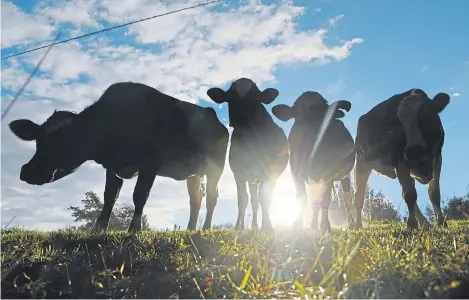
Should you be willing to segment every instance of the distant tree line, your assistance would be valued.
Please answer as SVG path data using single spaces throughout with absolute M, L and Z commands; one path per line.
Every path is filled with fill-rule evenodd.
M 384 195 L 381 191 L 376 191 L 367 185 L 363 210 L 363 219 L 369 222 L 376 221 L 381 221 L 388 222 L 406 220 L 400 214 L 393 204 L 391 200 Z M 71 206 L 67 209 L 71 211 L 74 222 L 83 223 L 75 229 L 87 230 L 93 228 L 98 217 L 104 205 L 94 191 L 90 191 L 85 194 L 85 199 L 81 200 L 81 206 Z M 454 196 L 442 202 L 442 209 L 444 214 L 448 220 L 458 220 L 469 219 L 469 184 L 466 190 L 466 195 L 460 197 Z M 134 213 L 134 207 L 130 204 L 116 204 L 111 215 L 109 226 L 109 230 L 127 230 Z M 342 189 L 338 186 L 331 208 L 337 210 L 347 218 L 346 210 L 344 206 L 343 193 Z M 434 221 L 433 209 L 429 203 L 424 207 L 424 214 L 430 221 Z M 142 230 L 149 230 L 150 226 L 147 216 L 144 214 L 142 218 Z M 213 225 L 213 229 L 225 229 L 235 227 L 230 223 Z M 202 180 L 201 185 L 201 190 L 202 196 L 205 196 L 205 184 Z M 353 203 L 356 201 L 352 198 Z M 353 197 L 353 189 L 351 192 Z
M 87 230 L 92 229 L 95 225 L 95 223 L 101 212 L 104 204 L 103 203 L 94 191 L 85 192 L 85 199 L 81 200 L 81 206 L 71 206 L 67 209 L 72 212 L 72 217 L 74 218 L 74 222 L 82 222 L 83 224 L 74 228 L 81 230 Z M 133 217 L 134 211 L 133 205 L 124 203 L 125 204 L 116 204 L 112 212 L 108 228 L 110 230 L 127 230 Z M 147 216 L 144 214 L 142 217 L 142 230 L 149 230 L 150 227 Z
M 466 194 L 462 196 L 454 196 L 443 201 L 442 202 L 442 210 L 447 220 L 465 220 L 469 219 L 469 185 L 467 185 L 466 190 Z M 429 220 L 434 221 L 435 219 L 434 213 L 432 207 L 430 203 L 425 206 L 424 213 Z

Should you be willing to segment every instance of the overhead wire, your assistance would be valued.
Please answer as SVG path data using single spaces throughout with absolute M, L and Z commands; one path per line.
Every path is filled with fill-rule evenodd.
M 49 47 L 55 45 L 64 43 L 75 40 L 81 39 L 89 36 L 108 31 L 138 23 L 152 19 L 168 15 L 180 12 L 191 9 L 205 6 L 219 2 L 221 2 L 224 0 L 215 0 L 207 2 L 187 7 L 181 9 L 175 10 L 160 14 L 145 18 L 123 24 L 107 28 L 97 31 L 91 32 L 86 34 L 71 38 L 56 42 L 46 45 L 21 52 L 17 53 L 1 58 L 3 60 L 18 56 L 35 51 Z
M 93 35 L 104 32 L 138 23 L 152 19 L 176 13 L 196 8 L 205 6 L 219 2 L 221 2 L 224 0 L 215 0 L 207 2 L 175 10 L 164 13 L 141 19 L 123 24 L 107 28 L 97 31 L 92 32 L 79 36 L 59 41 L 57 41 L 60 35 L 60 31 L 57 35 L 53 43 L 48 44 L 40 47 L 33 48 L 28 50 L 3 57 L 1 60 L 3 60 L 22 55 L 42 49 L 48 48 L 41 59 L 38 63 L 25 82 L 18 91 L 7 107 L 2 113 L 1 118 L 1 122 L 2 122 L 16 101 L 20 96 L 32 78 L 36 73 L 42 64 L 45 58 L 49 53 L 53 46 L 71 41 L 81 39 Z
M 32 78 L 36 73 L 42 64 L 47 55 L 48 55 L 54 44 L 50 44 L 49 48 L 46 51 L 41 59 L 38 63 L 35 68 L 30 74 L 26 81 L 25 81 L 21 87 L 10 102 L 6 109 L 2 112 L 1 117 L 1 121 L 2 123 L 4 119 L 16 101 L 22 93 Z M 57 40 L 60 35 L 60 31 L 56 36 L 55 40 Z

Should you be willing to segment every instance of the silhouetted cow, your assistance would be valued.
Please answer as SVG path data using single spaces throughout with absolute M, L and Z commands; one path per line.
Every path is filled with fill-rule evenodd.
M 306 202 L 305 181 L 310 185 L 313 199 L 313 213 L 312 228 L 317 228 L 319 208 L 322 212 L 321 229 L 331 230 L 328 213 L 334 181 L 341 181 L 344 194 L 344 199 L 350 224 L 353 220 L 352 211 L 352 203 L 350 189 L 350 173 L 354 165 L 354 141 L 349 131 L 339 119 L 346 115 L 341 109 L 348 111 L 351 109 L 351 103 L 342 99 L 329 105 L 320 93 L 308 91 L 302 94 L 294 103 L 293 107 L 283 104 L 275 105 L 272 110 L 273 114 L 282 121 L 287 121 L 294 117 L 295 121 L 288 138 L 290 151 L 290 167 L 296 190 L 296 197 L 302 213 Z M 296 223 L 296 227 L 302 227 L 303 218 L 301 214 Z
M 260 200 L 262 208 L 262 229 L 272 229 L 269 213 L 271 202 L 271 195 L 278 178 L 285 169 L 289 158 L 287 138 L 283 130 L 275 123 L 263 104 L 268 104 L 275 100 L 279 93 L 276 89 L 270 87 L 261 92 L 252 80 L 245 78 L 240 78 L 231 84 L 230 88 L 226 91 L 219 88 L 212 88 L 207 91 L 208 96 L 217 103 L 228 102 L 230 125 L 233 129 L 229 154 L 229 162 L 235 178 L 237 189 L 239 214 L 236 224 L 237 229 L 244 229 L 244 217 L 248 202 L 246 182 L 249 184 L 253 214 L 252 227 L 257 229 L 257 213 Z
M 128 231 L 140 231 L 143 210 L 156 176 L 168 177 L 177 180 L 187 180 L 191 211 L 188 229 L 195 229 L 202 200 L 200 189 L 200 177 L 207 174 L 207 213 L 204 228 L 210 228 L 214 209 L 217 203 L 218 193 L 217 186 L 224 167 L 229 135 L 227 128 L 218 120 L 214 109 L 201 107 L 166 95 L 151 87 L 138 83 L 127 82 L 112 84 L 96 102 L 78 114 L 67 111 L 55 111 L 41 126 L 27 119 L 13 120 L 9 125 L 13 133 L 21 139 L 28 141 L 36 140 L 36 152 L 30 161 L 21 168 L 20 179 L 30 184 L 41 185 L 53 182 L 72 173 L 86 161 L 92 160 L 106 168 L 106 183 L 104 195 L 104 207 L 97 221 L 97 229 L 107 229 L 112 209 L 121 189 L 124 180 L 138 176 L 133 195 L 135 212 Z
M 378 173 L 393 179 L 397 178 L 402 188 L 403 197 L 408 207 L 409 215 L 407 222 L 408 228 L 418 228 L 417 218 L 426 226 L 430 225 L 421 212 L 417 204 L 417 195 L 415 187 L 415 179 L 422 184 L 429 184 L 428 193 L 439 225 L 446 225 L 440 206 L 440 188 L 439 184 L 442 161 L 442 150 L 444 142 L 444 130 L 438 113 L 443 111 L 450 101 L 449 95 L 445 93 L 439 93 L 431 100 L 421 89 L 412 89 L 401 94 L 397 94 L 373 107 L 369 112 L 360 117 L 358 124 L 356 140 L 355 193 L 355 199 L 357 214 L 357 228 L 362 226 L 361 217 L 366 183 L 373 168 Z

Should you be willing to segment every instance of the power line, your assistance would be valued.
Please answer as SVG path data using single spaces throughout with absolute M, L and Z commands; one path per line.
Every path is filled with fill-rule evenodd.
M 171 11 L 150 17 L 127 23 L 112 27 L 89 33 L 79 36 L 60 41 L 50 44 L 35 48 L 25 51 L 17 53 L 1 58 L 3 60 L 13 57 L 21 55 L 49 47 L 59 44 L 65 43 L 73 40 L 77 40 L 86 37 L 115 29 L 127 26 L 152 19 L 172 14 L 191 9 L 205 6 L 211 4 L 224 1 L 222 0 L 215 0 L 195 5 L 172 11 Z
M 44 60 L 49 53 L 52 48 L 56 43 L 55 42 L 59 37 L 60 36 L 60 32 L 59 32 L 56 37 L 53 43 L 48 46 L 49 47 L 46 51 L 41 59 L 36 66 L 27 79 L 18 91 L 5 110 L 1 113 L 1 118 L 2 123 L 4 119 L 7 114 L 28 84 L 32 78 L 38 70 L 42 64 Z

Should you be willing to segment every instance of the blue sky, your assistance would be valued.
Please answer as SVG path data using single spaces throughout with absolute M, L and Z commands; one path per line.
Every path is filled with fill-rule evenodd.
M 55 108 L 79 110 L 97 99 L 107 86 L 113 82 L 130 80 L 144 82 L 181 99 L 215 107 L 221 121 L 227 122 L 227 107 L 208 102 L 205 91 L 212 86 L 225 87 L 232 80 L 242 76 L 251 77 L 263 88 L 276 87 L 281 94 L 268 108 L 280 103 L 290 104 L 304 91 L 315 90 L 321 93 L 330 101 L 345 99 L 352 102 L 352 109 L 343 120 L 354 136 L 358 117 L 378 103 L 395 94 L 417 86 L 432 96 L 441 91 L 452 95 L 451 102 L 441 116 L 446 131 L 441 186 L 443 198 L 465 193 L 469 175 L 467 151 L 465 116 L 469 108 L 469 35 L 468 4 L 463 1 L 451 1 L 442 6 L 441 2 L 388 0 L 384 1 L 307 0 L 302 1 L 231 1 L 165 17 L 55 47 L 39 72 L 2 125 L 2 226 L 16 215 L 15 224 L 33 228 L 54 229 L 73 223 L 66 207 L 78 204 L 88 189 L 103 195 L 105 170 L 91 162 L 83 165 L 77 173 L 49 186 L 33 187 L 19 181 L 19 168 L 34 154 L 34 145 L 14 138 L 4 125 L 15 118 L 27 117 L 41 123 Z M 2 57 L 53 40 L 56 27 L 64 31 L 62 38 L 200 3 L 200 0 L 169 1 L 125 0 L 117 7 L 107 0 L 49 1 L 24 1 L 2 1 Z M 189 215 L 188 198 L 184 182 L 160 178 L 156 181 L 145 210 L 153 227 L 160 228 L 176 223 L 185 228 Z M 43 52 L 39 51 L 2 62 L 2 109 L 23 82 Z M 221 193 L 214 217 L 214 223 L 235 222 L 237 207 L 233 177 L 227 163 L 220 187 Z M 406 209 L 398 182 L 372 173 L 369 183 L 373 188 L 383 191 L 404 214 Z M 293 199 L 290 174 L 287 170 L 276 192 L 277 213 Z M 135 179 L 125 182 L 119 203 L 130 202 Z M 427 187 L 417 184 L 420 208 L 428 203 Z M 276 120 L 288 134 L 293 122 L 284 123 Z M 205 212 L 201 210 L 200 219 L 204 218 Z

